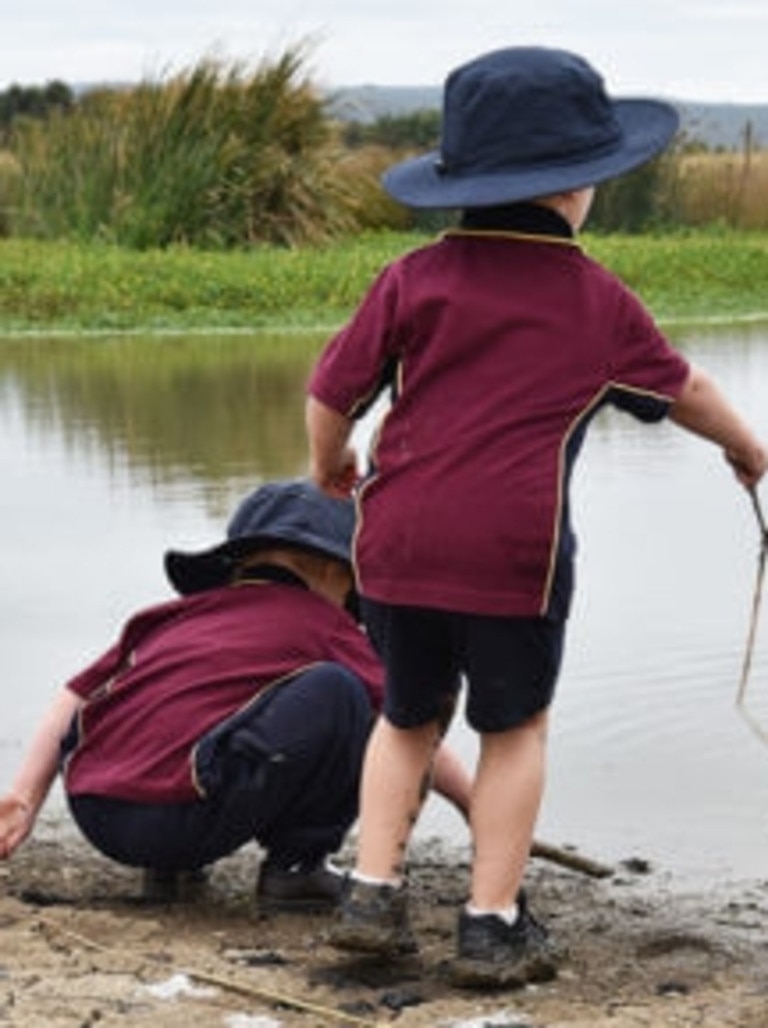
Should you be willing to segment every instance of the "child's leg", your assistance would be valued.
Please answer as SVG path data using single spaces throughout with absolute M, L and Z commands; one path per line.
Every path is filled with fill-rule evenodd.
M 542 712 L 521 725 L 502 732 L 481 734 L 481 750 L 470 804 L 470 820 L 474 845 L 471 896 L 472 907 L 485 911 L 502 911 L 512 907 L 521 884 L 532 841 L 544 786 L 547 714 Z
M 421 809 L 429 786 L 432 761 L 442 733 L 442 727 L 437 721 L 413 728 L 399 729 L 382 716 L 378 721 L 370 738 L 363 769 L 360 821 L 356 874 L 378 880 L 394 882 L 402 878 L 408 841 Z

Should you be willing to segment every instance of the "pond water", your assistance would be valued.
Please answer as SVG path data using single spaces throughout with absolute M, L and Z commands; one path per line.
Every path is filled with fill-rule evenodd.
M 574 509 L 580 544 L 577 597 L 553 719 L 547 792 L 538 836 L 608 862 L 636 855 L 646 857 L 679 881 L 768 877 L 768 747 L 748 728 L 735 703 L 755 583 L 759 538 L 754 510 L 715 449 L 666 423 L 651 428 L 607 410 L 594 423 L 574 480 Z M 0 788 L 4 789 L 54 688 L 104 648 L 131 611 L 171 595 L 160 564 L 165 548 L 207 546 L 221 539 L 228 511 L 242 494 L 264 479 L 304 473 L 303 385 L 314 354 L 324 340 L 240 336 L 0 340 L 0 530 L 3 586 L 0 597 Z M 768 325 L 676 332 L 676 341 L 693 360 L 708 368 L 751 422 L 768 438 Z M 768 617 L 760 617 L 748 696 L 754 713 L 768 729 Z M 457 815 L 432 798 L 417 832 L 459 843 L 467 837 Z M 450 737 L 469 762 L 475 760 L 475 740 L 458 718 Z M 363 449 L 372 431 L 369 418 L 355 436 Z M 63 803 L 55 791 L 49 809 Z

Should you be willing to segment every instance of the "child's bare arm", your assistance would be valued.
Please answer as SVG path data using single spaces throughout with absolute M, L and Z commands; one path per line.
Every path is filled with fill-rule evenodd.
M 317 485 L 331 495 L 345 497 L 349 495 L 358 477 L 356 453 L 348 443 L 352 428 L 352 421 L 310 396 L 306 408 L 306 422 L 310 453 L 310 474 Z
M 63 687 L 56 695 L 34 736 L 27 752 L 8 792 L 0 798 L 0 860 L 9 857 L 31 832 L 38 813 L 46 798 L 58 770 L 60 744 L 68 729 L 72 719 L 82 702 L 77 695 Z
M 758 483 L 768 468 L 768 450 L 742 418 L 734 409 L 711 377 L 694 366 L 680 394 L 670 410 L 670 418 L 681 426 L 721 446 L 739 481 L 748 488 Z

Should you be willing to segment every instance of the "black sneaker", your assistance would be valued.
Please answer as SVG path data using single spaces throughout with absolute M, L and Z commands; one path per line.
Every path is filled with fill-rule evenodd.
M 458 954 L 451 968 L 451 977 L 454 985 L 469 988 L 520 988 L 528 983 L 550 981 L 557 976 L 559 954 L 550 941 L 547 930 L 532 917 L 524 901 L 519 904 L 519 916 L 512 926 L 495 914 L 472 916 L 462 909 L 458 924 Z
M 261 865 L 256 887 L 256 901 L 258 909 L 265 912 L 295 912 L 300 913 L 325 912 L 338 908 L 345 880 L 342 872 L 324 863 L 310 870 L 297 869 L 284 869 L 266 862 Z
M 415 953 L 418 948 L 410 928 L 407 909 L 407 891 L 405 887 L 371 884 L 349 879 L 336 922 L 329 932 L 329 943 L 341 950 L 389 956 L 397 956 Z

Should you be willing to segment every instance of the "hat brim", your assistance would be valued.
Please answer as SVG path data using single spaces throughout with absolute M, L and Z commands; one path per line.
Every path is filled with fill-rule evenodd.
M 635 99 L 613 100 L 614 112 L 622 131 L 619 144 L 610 151 L 582 159 L 564 159 L 562 163 L 551 162 L 537 166 L 510 167 L 502 171 L 480 174 L 452 174 L 441 169 L 438 150 L 391 167 L 383 176 L 382 184 L 390 195 L 407 206 L 426 209 L 447 209 L 491 206 L 537 198 L 598 184 L 638 167 L 663 151 L 672 140 L 679 127 L 679 115 L 674 107 L 662 101 Z
M 258 542 L 242 539 L 236 539 L 204 551 L 191 553 L 173 550 L 166 552 L 163 559 L 166 576 L 175 590 L 182 595 L 186 595 L 226 585 L 230 582 L 238 561 L 258 547 Z
M 169 582 L 178 593 L 185 595 L 228 585 L 238 564 L 244 557 L 271 546 L 295 547 L 346 563 L 351 561 L 349 550 L 342 543 L 336 544 L 321 535 L 315 536 L 306 529 L 294 535 L 287 529 L 278 534 L 239 537 L 207 550 L 195 552 L 167 551 L 164 556 L 164 569 Z

